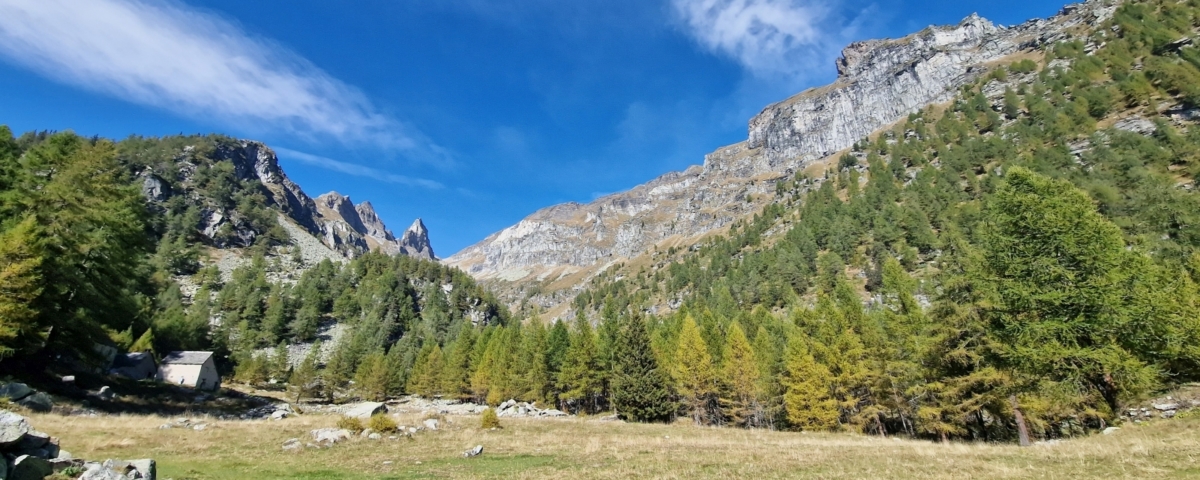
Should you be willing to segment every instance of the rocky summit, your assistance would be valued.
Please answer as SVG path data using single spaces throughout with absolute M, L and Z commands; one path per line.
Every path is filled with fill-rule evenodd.
M 836 63 L 839 77 L 832 84 L 808 90 L 768 107 L 749 121 L 748 140 L 718 149 L 705 157 L 703 165 L 669 173 L 628 191 L 603 197 L 587 204 L 567 203 L 545 208 L 445 260 L 492 285 L 514 305 L 527 298 L 557 317 L 564 311 L 553 309 L 569 301 L 579 286 L 606 267 L 653 251 L 693 245 L 700 239 L 756 212 L 774 195 L 777 183 L 807 169 L 819 167 L 859 141 L 921 109 L 951 100 L 959 88 L 980 77 L 1001 61 L 1037 54 L 1038 47 L 1068 38 L 1077 28 L 1097 25 L 1111 16 L 1116 8 L 1098 0 L 1069 6 L 1053 18 L 1033 20 L 1007 28 L 972 14 L 957 25 L 930 27 L 901 39 L 863 41 L 848 45 Z
M 428 230 L 419 217 L 404 233 L 399 243 L 401 251 L 406 255 L 413 257 L 434 260 L 436 257 L 429 242 Z
M 227 163 L 231 165 L 233 181 L 258 185 L 267 207 L 282 213 L 281 221 L 289 222 L 300 228 L 287 228 L 291 235 L 308 234 L 330 249 L 345 257 L 354 257 L 371 250 L 377 249 L 390 254 L 402 254 L 434 259 L 427 232 L 418 219 L 413 228 L 420 224 L 420 233 L 405 241 L 398 240 L 386 226 L 369 202 L 354 204 L 349 197 L 333 191 L 312 199 L 283 172 L 274 151 L 261 142 L 246 140 L 219 139 L 210 152 L 199 153 L 195 146 L 186 146 L 174 159 L 169 175 L 149 167 L 140 174 L 143 195 L 154 204 L 163 205 L 173 197 L 182 196 L 201 206 L 199 229 L 206 243 L 217 248 L 249 247 L 262 232 L 255 228 L 247 213 L 218 202 L 206 202 L 194 187 L 205 180 L 197 177 L 211 176 L 205 163 Z M 201 155 L 208 161 L 203 163 L 196 158 Z

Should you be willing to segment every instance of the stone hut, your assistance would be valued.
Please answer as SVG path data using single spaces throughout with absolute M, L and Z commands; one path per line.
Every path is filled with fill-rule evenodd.
M 176 351 L 168 354 L 162 361 L 158 368 L 157 379 L 162 382 L 192 387 L 202 390 L 216 390 L 220 384 L 220 379 L 214 361 L 212 352 L 202 351 Z
M 148 352 L 134 352 L 116 356 L 110 374 L 118 375 L 137 380 L 155 378 L 157 367 L 152 354 Z

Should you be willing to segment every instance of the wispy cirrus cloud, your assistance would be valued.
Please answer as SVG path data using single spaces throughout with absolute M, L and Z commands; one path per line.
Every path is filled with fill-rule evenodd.
M 251 36 L 238 25 L 212 14 L 173 1 L 125 0 L 0 0 L 0 56 L 49 78 L 145 105 L 166 109 L 185 116 L 216 119 L 219 123 L 283 132 L 310 141 L 334 140 L 355 148 L 373 148 L 437 166 L 447 166 L 452 160 L 450 155 L 415 128 L 378 111 L 359 90 L 340 81 L 288 49 L 269 40 Z
M 387 172 L 374 168 L 358 164 L 336 160 L 276 146 L 274 149 L 281 157 L 312 166 L 355 176 L 373 179 L 383 182 L 436 190 L 444 189 L 444 185 L 436 181 L 420 178 L 416 178 Z
M 732 58 L 756 76 L 765 78 L 780 77 L 795 79 L 804 79 L 813 75 L 813 69 L 830 66 L 839 49 L 852 37 L 858 26 L 858 18 L 847 19 L 840 14 L 837 5 L 828 0 L 671 0 L 673 11 L 686 27 L 687 33 L 708 50 Z

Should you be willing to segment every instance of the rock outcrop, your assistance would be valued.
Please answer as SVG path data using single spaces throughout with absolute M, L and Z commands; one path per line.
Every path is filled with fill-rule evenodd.
M 329 192 L 316 198 L 317 209 L 323 242 L 331 248 L 350 256 L 371 250 L 379 250 L 389 254 L 409 254 L 404 247 L 386 227 L 369 202 L 363 202 L 355 206 L 350 198 L 335 192 Z
M 832 84 L 801 93 L 767 108 L 749 121 L 748 140 L 707 154 L 703 165 L 669 173 L 629 191 L 603 197 L 587 204 L 568 203 L 545 208 L 446 259 L 447 264 L 457 266 L 497 288 L 514 303 L 522 299 L 519 291 L 538 283 L 536 302 L 545 310 L 569 301 L 580 284 L 612 263 L 642 255 L 655 247 L 686 246 L 736 220 L 756 213 L 774 192 L 776 182 L 853 145 L 857 141 L 932 104 L 949 101 L 959 89 L 1009 57 L 1067 37 L 1072 26 L 1100 23 L 1114 12 L 1111 0 L 1095 0 L 1066 8 L 1057 16 L 1005 28 L 972 14 L 955 26 L 931 27 L 901 39 L 858 42 L 847 47 L 837 62 L 839 78 Z
M 419 217 L 404 233 L 399 243 L 402 253 L 408 256 L 432 260 L 436 259 L 428 235 L 428 230 Z
M 375 248 L 390 254 L 406 254 L 410 251 L 423 258 L 433 259 L 427 235 L 423 237 L 429 256 L 401 244 L 387 228 L 368 201 L 355 206 L 348 197 L 332 192 L 312 199 L 282 171 L 275 152 L 261 142 L 245 140 L 216 139 L 212 149 L 201 152 L 194 145 L 185 147 L 174 159 L 173 176 L 148 169 L 141 174 L 141 188 L 145 197 L 153 203 L 161 205 L 172 197 L 183 195 L 200 208 L 200 231 L 208 244 L 218 248 L 245 247 L 254 243 L 255 239 L 265 233 L 255 226 L 246 213 L 228 207 L 228 203 L 205 198 L 196 188 L 198 174 L 209 163 L 229 163 L 232 167 L 232 180 L 256 186 L 270 208 L 276 210 L 306 234 L 318 239 L 321 243 L 345 257 L 354 257 Z M 296 229 L 288 228 L 289 234 L 296 236 Z
M 0 479 L 21 480 L 41 480 L 68 468 L 85 469 L 81 479 L 87 480 L 118 479 L 124 480 L 133 479 L 153 480 L 157 477 L 155 460 L 145 459 L 128 461 L 108 460 L 102 463 L 76 459 L 68 452 L 59 448 L 59 439 L 33 429 L 25 418 L 6 410 L 0 410 Z

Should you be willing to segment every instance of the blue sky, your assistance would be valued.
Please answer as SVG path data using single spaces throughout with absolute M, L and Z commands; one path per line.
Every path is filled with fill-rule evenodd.
M 835 78 L 834 60 L 845 43 L 856 40 L 902 36 L 932 24 L 955 23 L 974 11 L 1004 26 L 1056 13 L 1062 0 L 991 1 L 731 0 L 365 0 L 356 2 L 282 1 L 0 0 L 0 122 L 17 132 L 46 129 L 109 137 L 213 132 L 260 140 L 275 148 L 288 175 L 314 197 L 331 189 L 372 204 L 397 235 L 417 216 L 425 219 L 436 253 L 445 257 L 545 206 L 568 201 L 586 202 L 604 194 L 624 190 L 670 171 L 701 163 L 706 152 L 745 139 L 747 120 L 766 105 Z

